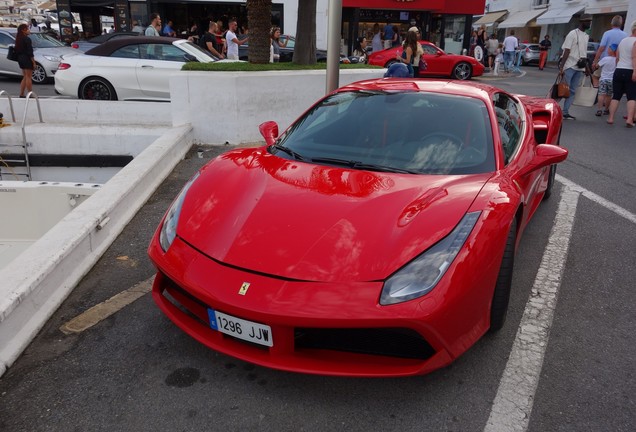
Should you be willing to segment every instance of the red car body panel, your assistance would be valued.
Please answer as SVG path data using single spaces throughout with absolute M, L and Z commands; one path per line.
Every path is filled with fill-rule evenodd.
M 472 57 L 447 53 L 428 41 L 418 41 L 423 46 L 429 47 L 422 56 L 427 63 L 427 69 L 424 71 L 420 71 L 420 77 L 433 77 L 437 76 L 452 77 L 454 68 L 460 63 L 467 63 L 471 65 L 472 71 L 472 76 L 479 76 L 483 75 L 485 69 L 484 65 Z M 401 56 L 404 49 L 400 46 L 391 48 L 376 52 L 370 54 L 368 64 L 383 67 L 387 67 L 395 60 L 396 56 Z M 430 54 L 428 51 L 434 50 L 435 54 Z
M 159 242 L 162 221 L 149 246 L 149 256 L 159 270 L 153 286 L 153 297 L 163 312 L 184 331 L 212 349 L 255 364 L 288 371 L 343 376 L 401 376 L 423 374 L 447 365 L 473 345 L 490 327 L 490 306 L 512 220 L 517 220 L 517 241 L 542 198 L 548 184 L 549 167 L 531 169 L 541 153 L 550 153 L 537 144 L 558 142 L 561 125 L 561 110 L 555 102 L 541 98 L 517 97 L 524 109 L 523 141 L 515 157 L 506 166 L 491 97 L 502 90 L 483 84 L 441 81 L 386 79 L 358 82 L 337 91 L 385 89 L 459 94 L 483 100 L 488 109 L 496 154 L 496 171 L 488 173 L 456 176 L 383 173 L 320 165 L 281 158 L 268 152 L 266 147 L 240 149 L 228 152 L 206 165 L 185 196 L 174 241 L 165 252 Z M 480 212 L 479 218 L 455 259 L 433 290 L 418 298 L 393 305 L 381 305 L 379 301 L 385 279 L 447 235 L 468 212 Z M 359 352 L 321 343 L 304 343 L 306 334 L 356 333 L 361 330 L 366 335 L 394 329 L 415 335 L 428 352 L 418 357 L 388 355 L 384 350 Z M 208 308 L 272 328 L 272 347 L 256 346 L 210 328 Z M 240 293 L 244 283 L 250 283 L 249 291 Z

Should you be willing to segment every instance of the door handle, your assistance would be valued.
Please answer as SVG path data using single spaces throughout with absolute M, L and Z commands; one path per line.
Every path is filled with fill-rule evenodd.
M 154 66 L 150 65 L 143 65 L 140 67 L 145 68 L 154 68 Z

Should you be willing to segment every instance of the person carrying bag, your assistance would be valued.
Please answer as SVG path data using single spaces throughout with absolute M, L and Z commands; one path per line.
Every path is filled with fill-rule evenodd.
M 557 76 L 555 82 L 551 88 L 548 97 L 552 98 L 558 101 L 563 98 L 567 98 L 570 96 L 570 92 L 568 84 L 564 80 L 564 75 L 561 71 Z

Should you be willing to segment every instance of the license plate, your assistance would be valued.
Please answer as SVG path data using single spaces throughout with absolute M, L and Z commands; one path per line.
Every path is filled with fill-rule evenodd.
M 208 309 L 209 322 L 212 329 L 219 331 L 237 338 L 261 345 L 273 347 L 273 340 L 270 326 L 265 325 L 249 321 L 216 311 L 212 309 Z

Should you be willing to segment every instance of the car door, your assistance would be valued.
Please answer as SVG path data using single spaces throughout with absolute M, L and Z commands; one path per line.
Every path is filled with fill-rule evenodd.
M 427 44 L 422 44 L 422 48 L 424 52 L 424 59 L 427 63 L 427 67 L 425 73 L 420 75 L 431 75 L 435 76 L 440 75 L 445 75 L 449 73 L 445 70 L 449 68 L 444 65 L 444 54 L 435 47 L 431 45 Z
M 14 38 L 8 34 L 4 32 L 0 31 L 0 74 L 22 76 L 22 72 L 17 62 L 13 61 L 7 59 L 7 55 L 9 46 L 15 44 Z
M 140 61 L 139 45 L 138 44 L 124 46 L 112 52 L 110 56 L 97 57 L 89 56 L 82 60 L 91 60 L 90 65 L 85 66 L 83 72 L 83 77 L 94 76 L 102 77 L 107 80 L 114 88 L 119 100 L 133 99 L 143 99 L 144 97 L 137 79 L 136 69 Z
M 539 169 L 523 175 L 519 174 L 533 158 L 536 146 L 532 134 L 528 134 L 527 123 L 524 118 L 523 108 L 520 103 L 510 96 L 504 93 L 496 93 L 493 99 L 499 132 L 501 146 L 505 165 L 511 179 L 522 194 L 525 207 L 526 216 L 538 206 L 537 194 L 542 191 L 542 181 L 549 167 Z
M 140 85 L 141 91 L 146 98 L 170 100 L 169 76 L 180 71 L 185 61 L 185 52 L 171 44 L 158 44 L 144 44 L 140 45 L 140 59 L 136 69 L 137 79 Z

